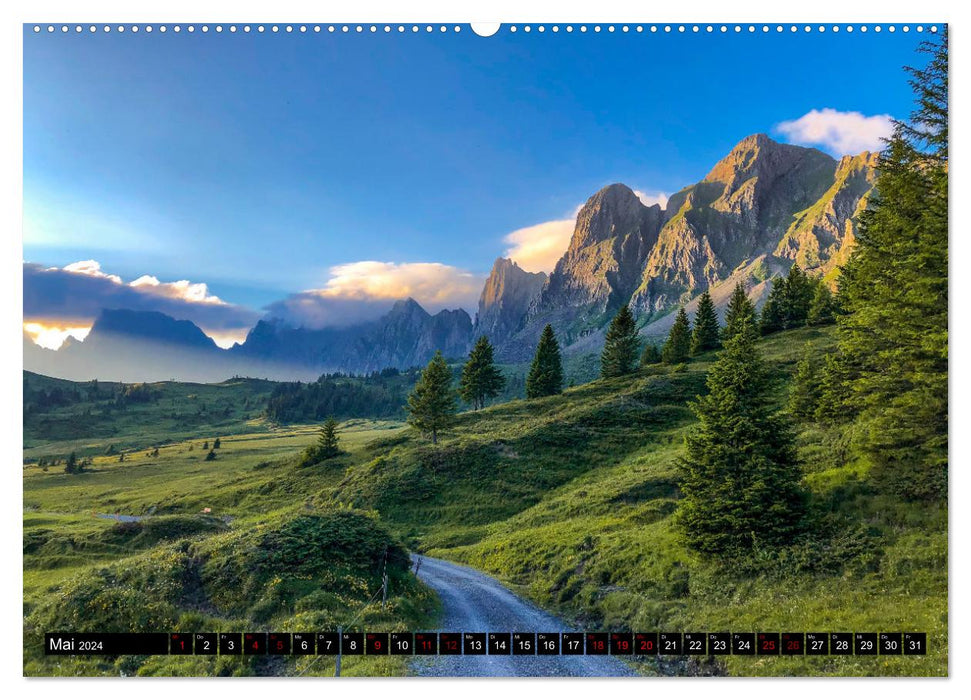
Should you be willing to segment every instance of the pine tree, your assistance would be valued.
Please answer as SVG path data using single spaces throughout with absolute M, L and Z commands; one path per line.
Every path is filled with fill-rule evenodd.
M 799 485 L 800 475 L 792 435 L 787 423 L 772 410 L 771 382 L 757 347 L 755 329 L 747 323 L 734 338 L 727 342 L 707 376 L 708 393 L 691 406 L 700 423 L 686 438 L 686 455 L 681 466 L 680 486 L 683 496 L 679 506 L 678 522 L 687 545 L 704 554 L 731 556 L 744 554 L 758 547 L 783 545 L 801 530 L 807 500 Z
M 328 417 L 320 429 L 315 447 L 315 455 L 318 461 L 328 459 L 336 456 L 340 454 L 340 441 L 337 420 L 333 417 Z
M 807 324 L 811 326 L 818 326 L 830 324 L 835 321 L 835 314 L 836 306 L 834 298 L 827 284 L 821 280 L 818 279 L 807 319 Z
M 643 367 L 660 363 L 661 361 L 661 353 L 657 346 L 652 342 L 647 342 L 641 354 L 640 361 L 640 366 Z
M 83 464 L 79 462 L 76 454 L 73 450 L 69 455 L 65 463 L 64 472 L 70 474 L 77 474 L 83 472 Z
M 786 327 L 786 280 L 782 278 L 775 278 L 772 283 L 772 288 L 768 298 L 763 306 L 759 321 L 759 328 L 762 335 L 782 330 Z
M 743 284 L 739 282 L 734 289 L 727 308 L 725 318 L 725 325 L 722 331 L 722 338 L 723 342 L 733 337 L 747 324 L 757 327 L 756 311 L 754 306 L 748 298 Z
M 689 359 L 691 344 L 691 330 L 687 315 L 682 306 L 677 315 L 675 321 L 670 330 L 668 338 L 662 350 L 662 361 L 667 364 L 676 364 L 685 362 Z
M 852 411 L 845 401 L 847 376 L 845 361 L 839 354 L 826 354 L 819 376 L 819 387 L 817 404 L 814 417 L 818 422 L 831 426 L 846 422 L 852 415 Z
M 937 45 L 924 44 L 921 50 L 932 55 L 925 69 L 910 69 L 917 107 L 908 123 L 898 123 L 879 161 L 876 194 L 860 217 L 856 245 L 843 274 L 845 313 L 839 316 L 839 345 L 844 357 L 844 403 L 858 415 L 857 446 L 872 465 L 870 475 L 881 488 L 913 500 L 946 498 L 948 459 L 948 43 L 946 28 Z
M 691 354 L 696 355 L 706 351 L 718 348 L 720 344 L 720 330 L 717 316 L 714 305 L 709 292 L 705 291 L 700 298 L 695 316 L 694 327 L 691 346 Z
M 437 444 L 438 433 L 452 425 L 456 409 L 454 392 L 451 385 L 452 379 L 451 371 L 440 351 L 437 351 L 432 359 L 422 372 L 407 401 L 408 422 L 420 432 L 431 434 L 432 444 Z
M 601 356 L 601 366 L 600 373 L 603 378 L 617 377 L 631 373 L 637 368 L 638 355 L 640 340 L 637 332 L 635 320 L 628 306 L 623 305 L 613 319 L 606 333 L 605 343 Z
M 501 371 L 494 364 L 494 351 L 486 336 L 480 336 L 476 342 L 462 371 L 459 392 L 462 399 L 473 406 L 474 411 L 484 407 L 486 400 L 496 396 L 501 392 L 505 385 L 505 379 Z
M 563 377 L 562 363 L 558 344 L 552 326 L 547 324 L 543 331 L 526 380 L 526 398 L 535 398 L 562 393 Z
M 815 419 L 817 409 L 819 405 L 821 389 L 819 373 L 814 353 L 811 344 L 807 343 L 802 357 L 797 366 L 789 394 L 788 407 L 790 414 L 803 421 L 811 421 Z
M 798 264 L 793 263 L 785 279 L 783 302 L 784 328 L 789 329 L 805 325 L 810 311 L 815 291 L 815 285 L 814 280 L 808 277 Z

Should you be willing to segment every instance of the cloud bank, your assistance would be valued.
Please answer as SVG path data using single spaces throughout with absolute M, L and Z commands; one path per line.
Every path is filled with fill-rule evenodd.
M 821 146 L 838 156 L 858 154 L 863 151 L 881 151 L 884 145 L 882 139 L 889 137 L 893 131 L 893 120 L 889 114 L 866 116 L 859 112 L 842 112 L 829 108 L 819 110 L 815 109 L 795 120 L 785 121 L 776 126 L 776 131 L 786 136 L 789 141 L 796 144 Z
M 518 263 L 521 268 L 530 272 L 551 272 L 559 259 L 567 249 L 576 222 L 575 218 L 545 222 L 513 231 L 504 237 L 503 241 L 509 246 L 503 254 Z
M 307 290 L 290 296 L 267 307 L 267 317 L 279 319 L 291 325 L 310 328 L 339 327 L 375 319 L 386 313 L 397 299 L 412 298 L 430 313 L 456 308 L 475 309 L 484 281 L 483 277 L 452 266 L 433 262 L 401 263 L 377 261 L 359 261 L 331 267 L 329 271 L 329 278 L 322 288 Z
M 82 340 L 99 313 L 106 308 L 121 308 L 139 311 L 157 311 L 179 319 L 192 321 L 223 346 L 242 339 L 259 317 L 256 311 L 225 302 L 209 292 L 207 285 L 186 280 L 163 282 L 151 275 L 145 275 L 127 284 L 120 276 L 104 272 L 97 261 L 84 259 L 61 268 L 23 263 L 24 301 L 24 330 L 39 344 L 49 347 L 58 347 L 69 335 Z

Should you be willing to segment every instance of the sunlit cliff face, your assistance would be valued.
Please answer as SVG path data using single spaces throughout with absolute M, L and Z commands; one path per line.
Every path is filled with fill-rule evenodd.
M 63 325 L 46 322 L 23 322 L 23 330 L 35 344 L 50 350 L 58 350 L 69 336 L 79 340 L 83 341 L 90 331 L 92 326 Z

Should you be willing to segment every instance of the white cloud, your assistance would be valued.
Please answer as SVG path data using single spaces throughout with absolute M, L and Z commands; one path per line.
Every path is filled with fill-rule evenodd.
M 360 261 L 331 267 L 329 277 L 322 288 L 309 290 L 292 295 L 268 307 L 268 316 L 281 319 L 291 324 L 314 328 L 335 327 L 378 318 L 389 310 L 393 301 L 411 297 L 431 314 L 444 309 L 464 308 L 472 311 L 476 306 L 484 281 L 483 277 L 455 267 L 435 262 L 403 263 L 376 261 Z
M 635 189 L 633 191 L 643 204 L 649 207 L 657 204 L 663 209 L 665 209 L 668 201 L 668 195 L 662 192 L 658 192 L 651 194 Z
M 532 272 L 551 272 L 559 259 L 567 249 L 576 224 L 575 218 L 545 222 L 516 230 L 505 236 L 503 241 L 510 246 L 505 252 L 505 256 L 514 260 L 523 269 Z
M 866 116 L 859 112 L 842 112 L 829 108 L 819 110 L 815 109 L 795 120 L 785 121 L 777 125 L 776 130 L 787 137 L 790 142 L 805 145 L 820 145 L 837 155 L 854 155 L 863 151 L 881 151 L 884 145 L 882 139 L 891 136 L 893 129 L 893 120 L 889 114 Z
M 68 272 L 87 275 L 93 277 L 103 278 L 111 281 L 117 284 L 122 284 L 122 280 L 119 276 L 105 273 L 101 269 L 100 262 L 93 260 L 84 260 L 68 264 L 63 269 Z M 48 270 L 57 270 L 57 267 L 52 267 Z
M 183 280 L 167 283 L 160 282 L 158 278 L 150 275 L 145 275 L 131 282 L 129 286 L 141 289 L 146 292 L 174 299 L 180 299 L 192 303 L 215 304 L 226 305 L 219 297 L 209 294 L 207 283 L 192 283 L 187 280 Z

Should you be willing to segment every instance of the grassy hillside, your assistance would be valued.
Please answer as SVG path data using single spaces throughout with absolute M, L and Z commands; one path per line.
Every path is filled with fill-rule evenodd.
M 205 461 L 197 440 L 163 446 L 156 458 L 140 451 L 121 464 L 114 457 L 96 457 L 88 472 L 76 475 L 29 465 L 24 471 L 24 591 L 25 673 L 29 675 L 168 675 L 333 674 L 333 661 L 323 658 L 308 667 L 309 660 L 239 659 L 192 657 L 120 657 L 116 659 L 44 657 L 40 651 L 44 630 L 159 631 L 315 631 L 353 623 L 353 628 L 410 629 L 428 626 L 436 609 L 436 599 L 409 574 L 405 549 L 372 514 L 332 504 L 315 506 L 308 502 L 316 491 L 339 480 L 347 464 L 359 459 L 364 444 L 382 435 L 400 432 L 400 424 L 360 421 L 343 425 L 346 456 L 320 467 L 298 468 L 296 454 L 315 438 L 312 428 L 225 437 L 214 461 Z M 359 659 L 345 661 L 344 675 L 396 675 L 406 671 L 401 660 Z M 389 553 L 390 594 L 387 609 L 380 608 L 381 561 Z M 99 516 L 108 513 L 144 517 L 138 522 L 121 522 Z
M 165 382 L 142 384 L 123 384 L 115 382 L 76 382 L 48 377 L 25 371 L 23 375 L 24 401 L 24 459 L 35 459 L 42 456 L 63 456 L 75 450 L 79 455 L 101 455 L 113 445 L 115 453 L 194 438 L 212 438 L 227 434 L 250 433 L 264 429 L 261 419 L 268 397 L 277 383 L 259 379 L 235 379 L 216 384 Z
M 672 516 L 677 506 L 677 464 L 685 432 L 695 420 L 684 403 L 702 390 L 710 356 L 681 367 L 648 369 L 631 378 L 592 382 L 543 401 L 510 403 L 462 416 L 452 435 L 435 448 L 407 433 L 370 445 L 379 455 L 366 464 L 354 465 L 333 489 L 332 499 L 378 509 L 393 527 L 433 555 L 465 562 L 498 576 L 544 606 L 554 608 L 591 628 L 622 629 L 810 631 L 927 631 L 930 653 L 926 658 L 844 657 L 781 659 L 729 657 L 719 664 L 731 674 L 937 675 L 947 673 L 947 549 L 946 510 L 898 502 L 873 492 L 860 465 L 843 462 L 840 439 L 804 425 L 798 443 L 812 497 L 814 529 L 807 538 L 778 553 L 759 552 L 743 566 L 725 570 L 686 551 L 674 530 Z M 806 330 L 771 335 L 760 343 L 775 377 L 775 394 L 781 405 L 787 395 L 789 379 L 807 341 L 822 351 L 833 347 L 832 329 Z M 642 664 L 644 672 L 662 672 L 655 664 Z

